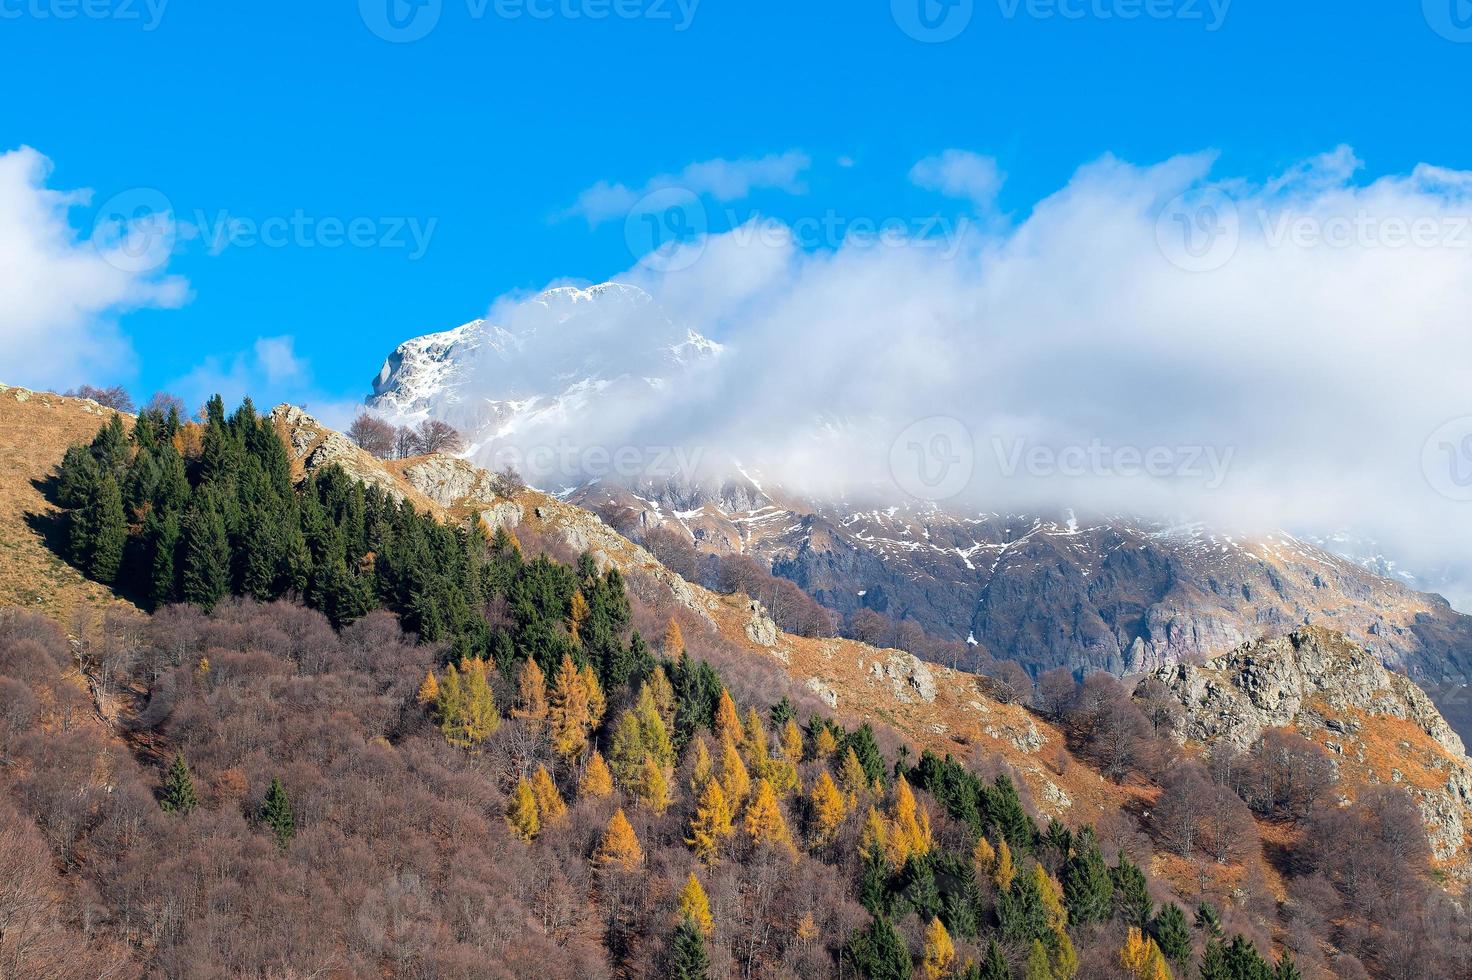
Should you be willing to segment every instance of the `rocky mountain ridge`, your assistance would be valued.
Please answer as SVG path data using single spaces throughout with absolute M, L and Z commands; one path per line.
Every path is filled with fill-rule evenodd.
M 1200 664 L 1172 664 L 1152 672 L 1179 705 L 1181 722 L 1175 731 L 1182 742 L 1208 746 L 1224 742 L 1243 751 L 1269 729 L 1290 729 L 1327 748 L 1346 786 L 1354 782 L 1402 784 L 1411 794 L 1425 820 L 1435 854 L 1447 860 L 1463 847 L 1472 824 L 1472 763 L 1460 738 L 1425 693 L 1408 678 L 1386 669 L 1378 658 L 1329 630 L 1308 626 L 1285 636 L 1248 644 Z

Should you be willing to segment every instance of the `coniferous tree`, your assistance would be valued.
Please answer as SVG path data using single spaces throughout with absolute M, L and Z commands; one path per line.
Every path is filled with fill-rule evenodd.
M 680 923 L 672 934 L 668 960 L 668 976 L 673 980 L 708 980 L 710 960 L 705 947 L 705 938 L 699 926 L 688 915 Z
M 1115 868 L 1109 870 L 1114 892 L 1114 910 L 1126 925 L 1145 930 L 1151 922 L 1153 906 L 1148 890 L 1148 883 L 1142 870 L 1121 853 Z
M 1184 964 L 1190 959 L 1192 952 L 1191 938 L 1183 910 L 1174 903 L 1166 903 L 1151 924 L 1150 931 L 1167 959 L 1178 964 Z
M 1284 952 L 1278 961 L 1271 980 L 1303 980 L 1303 976 L 1289 953 Z
M 1091 827 L 1085 827 L 1073 841 L 1073 853 L 1063 865 L 1061 876 L 1063 890 L 1070 921 L 1079 924 L 1102 921 L 1110 916 L 1112 910 L 1113 886 L 1108 867 L 1103 858 L 1096 836 Z
M 229 584 L 230 552 L 224 522 L 209 493 L 196 494 L 195 504 L 185 518 L 182 527 L 183 567 L 181 573 L 181 598 L 208 611 L 228 594 Z
M 980 966 L 976 976 L 976 980 L 1014 980 L 1014 974 L 1003 954 L 1001 948 L 994 938 L 988 938 L 986 955 Z
M 261 811 L 261 821 L 270 829 L 280 848 L 285 849 L 295 834 L 295 817 L 287 794 L 278 778 L 274 778 L 265 797 Z
M 145 536 L 147 543 L 147 550 L 151 558 L 149 597 L 154 610 L 177 600 L 179 595 L 179 580 L 177 560 L 181 537 L 181 522 L 174 512 L 150 511 L 145 524 Z
M 985 790 L 983 802 L 985 826 L 995 826 L 1012 850 L 1014 859 L 1019 859 L 1031 852 L 1035 828 L 1022 806 L 1015 784 L 1006 774 L 999 774 L 991 787 Z
M 910 980 L 912 969 L 910 954 L 898 932 L 886 916 L 875 916 L 867 926 L 853 934 L 844 948 L 844 954 L 860 976 L 874 980 Z
M 955 963 L 956 953 L 954 942 L 939 917 L 933 917 L 924 934 L 924 945 L 922 959 L 922 969 L 927 980 L 941 980 L 950 973 Z
M 696 874 L 692 870 L 677 900 L 676 916 L 680 921 L 692 920 L 703 935 L 710 935 L 714 926 L 707 895 Z
M 96 493 L 87 508 L 86 523 L 91 535 L 85 566 L 90 577 L 102 583 L 114 583 L 122 562 L 128 531 L 120 492 L 117 481 L 111 473 L 104 473 L 97 486 Z
M 176 754 L 165 776 L 160 796 L 160 808 L 166 812 L 178 812 L 186 815 L 196 807 L 199 802 L 189 769 L 182 754 Z

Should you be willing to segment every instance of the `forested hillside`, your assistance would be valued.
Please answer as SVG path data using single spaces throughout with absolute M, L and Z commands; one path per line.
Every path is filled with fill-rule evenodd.
M 202 424 L 144 414 L 131 429 L 117 416 L 61 463 L 55 491 L 70 513 L 63 545 L 77 566 L 157 609 L 150 618 L 115 612 L 70 642 L 50 620 L 18 612 L 0 612 L 0 976 L 813 977 L 1264 979 L 1306 976 L 1464 976 L 1472 966 L 1467 922 L 1439 886 L 1419 818 L 1403 793 L 1388 786 L 1341 810 L 1331 777 L 1290 781 L 1323 751 L 1291 736 L 1203 765 L 1174 747 L 1165 699 L 1137 701 L 1104 676 L 1080 685 L 1055 677 L 1039 709 L 1068 735 L 1056 765 L 1089 765 L 1120 786 L 1129 806 L 1071 822 L 1045 821 L 1003 759 L 978 750 L 961 759 L 921 751 L 884 725 L 845 720 L 771 661 L 756 662 L 686 610 L 534 530 L 456 526 L 329 467 L 294 481 L 289 448 L 248 403 L 228 417 L 216 399 Z

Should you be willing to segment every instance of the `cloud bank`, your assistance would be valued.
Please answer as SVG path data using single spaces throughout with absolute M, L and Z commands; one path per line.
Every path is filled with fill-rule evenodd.
M 698 261 L 665 275 L 636 267 L 620 278 L 648 289 L 672 316 L 728 345 L 720 372 L 669 392 L 662 412 L 629 419 L 619 438 L 632 444 L 679 442 L 759 461 L 771 478 L 822 493 L 917 486 L 895 467 L 953 464 L 969 471 L 947 505 L 996 511 L 1060 510 L 1201 520 L 1247 533 L 1286 528 L 1310 533 L 1352 528 L 1422 567 L 1472 554 L 1472 382 L 1472 175 L 1427 165 L 1405 174 L 1357 183 L 1360 165 L 1349 148 L 1339 148 L 1260 183 L 1214 174 L 1212 154 L 1185 155 L 1146 167 L 1107 157 L 1080 168 L 1068 183 L 1006 229 L 975 229 L 960 250 L 938 249 L 923 236 L 805 251 L 789 240 L 734 231 L 697 242 Z M 970 155 L 953 152 L 917 165 L 916 182 L 973 200 L 989 199 L 1000 176 Z M 604 412 L 604 437 L 626 421 Z
M 131 375 L 135 361 L 134 349 L 117 327 L 117 317 L 128 311 L 147 307 L 176 308 L 188 300 L 187 282 L 169 274 L 138 244 L 164 240 L 172 230 L 172 215 L 124 216 L 89 239 L 79 237 L 68 220 L 71 209 L 90 203 L 90 191 L 61 191 L 46 186 L 53 166 L 46 157 L 28 147 L 0 154 L 0 284 L 0 343 L 4 344 L 6 382 L 40 388 L 67 388 L 84 382 L 103 384 Z

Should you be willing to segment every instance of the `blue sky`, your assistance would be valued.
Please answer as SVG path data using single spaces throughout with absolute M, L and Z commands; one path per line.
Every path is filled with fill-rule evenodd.
M 1457 32 L 1450 4 L 1235 0 L 1223 10 L 1202 0 L 1160 0 L 1161 17 L 1128 17 L 1144 0 L 1054 4 L 981 0 L 952 12 L 970 21 L 954 40 L 924 44 L 906 34 L 904 1 L 806 2 L 630 0 L 643 16 L 595 18 L 600 0 L 550 0 L 538 7 L 444 0 L 434 30 L 414 43 L 388 43 L 365 26 L 388 0 L 226 3 L 90 0 L 93 16 L 75 16 L 82 0 L 0 0 L 0 151 L 29 145 L 53 163 L 47 187 L 94 192 L 69 212 L 79 236 L 88 235 L 98 203 L 134 188 L 157 189 L 181 219 L 368 219 L 379 236 L 407 221 L 431 230 L 421 256 L 404 232 L 405 247 L 323 247 L 309 235 L 283 247 L 180 241 L 167 269 L 188 282 L 188 301 L 110 314 L 133 354 L 88 367 L 138 394 L 238 368 L 265 396 L 345 400 L 363 396 L 382 356 L 402 339 L 481 315 L 496 296 L 565 278 L 599 281 L 633 264 L 622 220 L 593 224 L 569 210 L 599 181 L 637 187 L 696 162 L 800 154 L 811 162 L 783 186 L 755 190 L 726 203 L 742 215 L 758 211 L 790 220 L 828 211 L 877 219 L 948 213 L 961 205 L 907 179 L 916 161 L 954 147 L 992 156 L 1007 176 L 993 210 L 1013 222 L 1085 164 L 1109 153 L 1140 165 L 1207 148 L 1220 151 L 1219 170 L 1258 180 L 1346 143 L 1366 165 L 1356 180 L 1409 171 L 1419 161 L 1472 170 L 1472 130 L 1463 123 L 1472 48 Z

